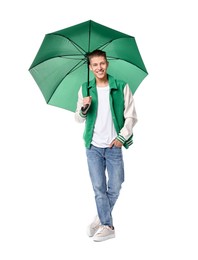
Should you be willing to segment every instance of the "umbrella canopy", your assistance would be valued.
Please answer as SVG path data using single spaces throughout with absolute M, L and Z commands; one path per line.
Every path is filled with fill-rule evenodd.
M 134 94 L 137 88 L 142 81 L 148 74 L 139 51 L 134 37 L 115 30 L 90 20 L 52 33 L 46 34 L 35 58 L 29 69 L 30 72 L 40 89 L 47 103 L 74 112 L 76 108 L 78 90 L 83 83 L 93 79 L 92 71 L 89 75 L 89 69 L 87 59 L 87 55 L 95 49 L 99 49 L 105 51 L 109 62 L 108 73 L 117 79 L 121 79 L 128 83 L 133 94 Z

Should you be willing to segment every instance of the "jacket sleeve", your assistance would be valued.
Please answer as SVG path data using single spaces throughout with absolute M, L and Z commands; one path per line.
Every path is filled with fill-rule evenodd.
M 81 108 L 83 105 L 83 97 L 82 92 L 82 88 L 81 86 L 78 92 L 78 98 L 77 105 L 75 113 L 75 118 L 76 122 L 81 123 L 83 123 L 86 119 L 86 115 L 83 115 L 81 109 Z
M 124 90 L 124 116 L 125 122 L 123 128 L 121 129 L 119 134 L 117 138 L 120 141 L 124 144 L 127 140 L 131 139 L 131 138 L 133 134 L 133 128 L 137 122 L 137 116 L 135 107 L 134 100 L 133 96 L 128 84 L 126 84 Z

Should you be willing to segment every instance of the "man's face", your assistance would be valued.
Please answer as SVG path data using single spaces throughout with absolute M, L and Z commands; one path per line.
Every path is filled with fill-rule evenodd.
M 94 74 L 97 79 L 101 80 L 105 78 L 106 78 L 107 73 L 108 63 L 104 57 L 102 56 L 98 56 L 94 57 L 90 59 L 90 63 L 89 67 L 91 71 L 93 71 Z

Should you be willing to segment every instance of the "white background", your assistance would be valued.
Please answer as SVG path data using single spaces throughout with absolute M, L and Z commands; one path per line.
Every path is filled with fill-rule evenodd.
M 0 140 L 1 160 L 0 169 L 0 260 L 19 260 L 106 259 L 155 260 L 198 259 L 198 202 L 198 177 L 197 156 L 198 152 L 197 95 L 198 80 L 197 75 L 198 46 L 197 31 L 198 23 L 196 1 L 173 1 L 142 0 L 134 1 L 81 1 L 7 1 L 1 4 L 0 24 L 1 28 L 1 57 Z M 125 170 L 125 180 L 120 197 L 114 209 L 114 222 L 116 230 L 116 238 L 102 243 L 95 243 L 86 236 L 86 227 L 95 214 L 95 204 L 87 169 L 83 140 L 82 141 L 83 126 L 75 122 L 72 112 L 47 105 L 39 89 L 28 71 L 31 64 L 46 33 L 56 31 L 90 19 L 122 32 L 135 36 L 142 56 L 149 73 L 134 95 L 139 122 L 134 129 L 134 145 L 128 150 L 124 150 Z

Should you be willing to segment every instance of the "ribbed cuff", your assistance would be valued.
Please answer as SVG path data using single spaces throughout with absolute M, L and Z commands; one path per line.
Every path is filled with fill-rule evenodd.
M 86 115 L 83 114 L 81 110 L 80 111 L 79 113 L 82 118 L 86 118 Z
M 127 141 L 126 140 L 123 136 L 119 134 L 116 138 L 118 140 L 123 144 Z

